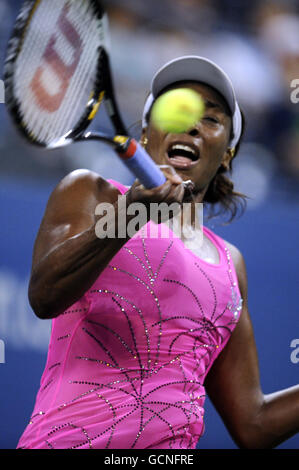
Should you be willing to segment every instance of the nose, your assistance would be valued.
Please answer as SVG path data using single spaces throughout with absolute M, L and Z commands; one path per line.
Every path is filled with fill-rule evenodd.
M 196 127 L 192 128 L 193 129 L 189 130 L 188 134 L 193 137 L 197 137 L 199 136 L 199 132 L 198 128 L 194 128 Z

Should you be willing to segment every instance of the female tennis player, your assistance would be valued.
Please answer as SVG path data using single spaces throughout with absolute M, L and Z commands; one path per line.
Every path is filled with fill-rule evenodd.
M 143 203 L 148 209 L 152 203 L 181 203 L 185 201 L 218 203 L 234 216 L 239 198 L 226 174 L 239 147 L 243 126 L 242 116 L 230 80 L 217 65 L 204 58 L 188 55 L 169 62 L 154 76 L 149 97 L 144 110 L 141 142 L 157 164 L 168 166 L 164 170 L 167 180 L 161 187 L 147 190 L 137 181 L 129 188 L 87 170 L 77 170 L 64 178 L 50 196 L 34 248 L 29 297 L 34 312 L 40 319 L 52 319 L 52 329 L 47 361 L 30 421 L 18 444 L 18 448 L 35 449 L 45 448 L 98 449 L 178 449 L 195 448 L 204 430 L 204 400 L 207 392 L 233 439 L 240 448 L 273 448 L 299 431 L 299 386 L 267 395 L 261 390 L 256 347 L 247 305 L 247 287 L 245 263 L 238 249 L 203 226 L 203 243 L 191 248 L 186 246 L 184 240 L 169 233 L 168 237 L 147 237 L 147 229 L 156 223 L 149 219 L 134 236 L 100 239 L 96 234 L 96 224 L 102 217 L 94 215 L 100 203 L 111 203 L 116 211 L 110 216 L 116 224 L 133 221 L 127 210 L 133 202 Z M 201 95 L 206 105 L 205 116 L 186 134 L 166 134 L 156 128 L 151 119 L 151 108 L 157 97 L 168 88 L 189 87 Z M 183 181 L 193 181 L 192 195 L 185 193 Z

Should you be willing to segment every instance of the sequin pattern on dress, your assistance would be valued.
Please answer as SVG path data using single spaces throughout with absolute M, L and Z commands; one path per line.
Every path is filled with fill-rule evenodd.
M 205 377 L 216 358 L 227 342 L 241 314 L 242 302 L 229 252 L 222 240 L 206 230 L 220 252 L 220 265 L 214 265 L 204 262 L 184 247 L 179 239 L 145 239 L 141 233 L 129 241 L 112 260 L 81 300 L 71 308 L 72 314 L 59 316 L 54 320 L 48 358 L 30 425 L 26 428 L 18 447 L 32 448 L 113 449 L 163 448 L 178 449 L 195 448 L 204 428 Z

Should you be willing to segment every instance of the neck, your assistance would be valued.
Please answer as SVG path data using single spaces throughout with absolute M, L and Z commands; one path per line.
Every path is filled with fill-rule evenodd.
M 207 188 L 200 190 L 196 190 L 194 187 L 190 189 L 187 185 L 185 196 L 183 201 L 183 205 L 190 206 L 189 210 L 190 216 L 184 220 L 184 225 L 186 224 L 193 228 L 198 226 L 198 221 L 199 213 L 200 211 L 200 220 L 202 219 L 203 209 L 203 204 L 205 193 L 206 195 Z
M 199 203 L 191 202 L 184 202 L 181 207 L 180 211 L 174 215 L 171 219 L 168 220 L 167 224 L 176 235 L 183 240 L 187 241 L 191 241 L 196 239 L 202 234 L 203 226 L 203 204 Z

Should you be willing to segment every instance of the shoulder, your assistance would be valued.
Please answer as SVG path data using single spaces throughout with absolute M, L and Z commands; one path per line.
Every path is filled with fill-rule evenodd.
M 76 189 L 87 187 L 92 188 L 92 187 L 101 186 L 107 184 L 109 184 L 102 176 L 97 173 L 87 169 L 76 169 L 68 174 L 59 182 L 54 191 L 57 190 L 67 190 L 73 187 L 76 187 Z
M 244 257 L 242 253 L 239 248 L 234 245 L 226 240 L 223 240 L 223 241 L 227 247 L 230 253 L 236 270 L 243 270 L 241 269 L 245 267 L 245 262 Z
M 64 199 L 64 201 L 69 200 L 77 201 L 87 199 L 91 197 L 95 199 L 109 198 L 109 194 L 113 191 L 112 185 L 104 178 L 99 174 L 88 169 L 76 169 L 65 176 L 55 187 L 50 196 L 48 204 L 54 203 L 58 200 Z
M 43 225 L 50 223 L 54 225 L 66 220 L 72 220 L 80 214 L 83 215 L 94 214 L 95 209 L 98 204 L 104 202 L 109 202 L 113 203 L 117 198 L 117 190 L 107 181 L 103 177 L 97 173 L 87 169 L 79 169 L 71 172 L 64 177 L 56 186 L 50 195 L 46 205 L 43 220 Z

